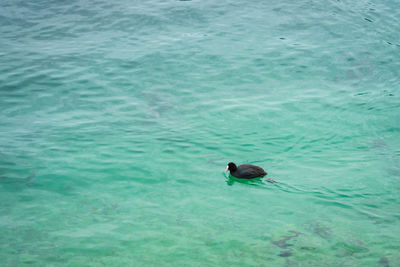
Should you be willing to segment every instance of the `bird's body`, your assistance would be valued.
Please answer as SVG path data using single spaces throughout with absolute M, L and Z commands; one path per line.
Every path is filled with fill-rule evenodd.
M 244 164 L 237 166 L 232 162 L 230 162 L 227 167 L 227 170 L 229 170 L 231 175 L 237 178 L 248 179 L 263 177 L 268 174 L 262 169 L 263 168 L 254 165 L 248 164 Z

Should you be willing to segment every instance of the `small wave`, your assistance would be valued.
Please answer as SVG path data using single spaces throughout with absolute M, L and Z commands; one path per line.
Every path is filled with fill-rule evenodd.
M 0 177 L 0 184 L 26 184 L 28 183 L 36 176 L 34 172 L 30 173 L 28 176 L 24 178 L 6 177 L 4 176 Z

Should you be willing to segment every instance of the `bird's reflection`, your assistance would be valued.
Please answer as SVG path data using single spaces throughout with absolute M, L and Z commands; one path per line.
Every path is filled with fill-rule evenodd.
M 224 173 L 225 179 L 226 177 L 226 182 L 228 186 L 232 186 L 233 184 L 238 183 L 250 185 L 255 186 L 263 186 L 267 184 L 268 183 L 276 183 L 276 181 L 274 179 L 270 178 L 264 178 L 260 177 L 251 179 L 245 179 L 237 178 L 231 175 Z

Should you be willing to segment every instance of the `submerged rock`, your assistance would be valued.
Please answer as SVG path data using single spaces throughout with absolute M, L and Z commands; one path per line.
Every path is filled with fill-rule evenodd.
M 379 264 L 384 267 L 388 267 L 390 266 L 389 261 L 386 257 L 381 257 L 379 261 Z
M 287 242 L 294 238 L 300 236 L 298 235 L 303 235 L 303 233 L 291 230 L 287 231 L 294 234 L 293 236 L 282 236 L 282 239 L 276 241 L 272 241 L 271 243 L 281 248 L 287 248 L 291 246 L 293 246 L 294 245 Z
M 292 252 L 288 250 L 284 251 L 280 251 L 282 252 L 278 255 L 281 257 L 288 257 L 292 255 Z

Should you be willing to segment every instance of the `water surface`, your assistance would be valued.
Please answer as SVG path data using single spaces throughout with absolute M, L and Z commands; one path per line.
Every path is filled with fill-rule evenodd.
M 400 205 L 400 72 L 400 15 L 398 1 L 252 1 L 106 1 L 4 1 L 0 6 L 0 266 L 11 266 L 276 266 L 400 266 Z M 244 182 L 228 179 L 223 172 L 228 161 L 256 164 L 263 167 L 278 183 L 273 184 L 262 181 Z

